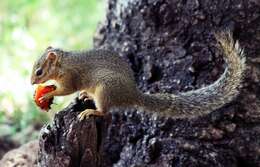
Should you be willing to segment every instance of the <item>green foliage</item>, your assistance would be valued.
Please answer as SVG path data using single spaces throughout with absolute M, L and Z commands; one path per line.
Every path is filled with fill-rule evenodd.
M 101 21 L 105 14 L 104 1 L 100 0 L 80 0 L 76 1 L 66 0 L 61 1 L 43 0 L 20 0 L 18 1 L 0 0 L 0 50 L 1 54 L 0 59 L 0 137 L 6 135 L 15 136 L 17 132 L 21 132 L 29 126 L 34 126 L 37 124 L 41 124 L 47 121 L 50 114 L 41 112 L 35 105 L 32 98 L 34 89 L 30 84 L 30 74 L 34 60 L 38 57 L 47 46 L 51 46 L 63 48 L 69 50 L 73 50 L 84 49 L 92 47 L 92 40 L 97 24 Z M 71 96 L 66 98 L 58 98 L 54 100 L 58 105 L 53 105 L 54 110 L 57 111 L 66 105 L 71 100 Z

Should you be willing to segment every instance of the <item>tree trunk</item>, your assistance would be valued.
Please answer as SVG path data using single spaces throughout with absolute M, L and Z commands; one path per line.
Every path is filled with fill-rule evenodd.
M 245 51 L 247 58 L 247 72 L 245 81 L 239 97 L 233 102 L 218 110 L 206 116 L 190 120 L 184 120 L 168 118 L 163 118 L 131 109 L 114 109 L 109 116 L 102 118 L 93 118 L 80 122 L 77 118 L 77 114 L 85 108 L 94 108 L 93 104 L 89 101 L 85 104 L 77 100 L 55 116 L 53 123 L 42 129 L 40 140 L 39 165 L 44 166 L 87 166 L 91 167 L 100 166 L 108 167 L 113 165 L 117 167 L 138 166 L 166 167 L 171 166 L 225 166 L 229 167 L 238 166 L 260 166 L 260 48 L 260 1 L 256 0 L 151 0 L 109 0 L 106 20 L 100 25 L 94 40 L 96 48 L 107 48 L 115 50 L 130 63 L 134 72 L 138 86 L 143 92 L 162 92 L 173 93 L 195 89 L 214 82 L 222 74 L 225 67 L 221 52 L 216 46 L 216 41 L 213 36 L 213 32 L 229 29 L 240 42 Z

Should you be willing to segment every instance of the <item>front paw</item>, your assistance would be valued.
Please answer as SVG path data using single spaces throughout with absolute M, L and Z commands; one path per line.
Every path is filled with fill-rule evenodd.
M 91 99 L 86 91 L 81 91 L 79 94 L 79 98 L 78 96 L 79 100 L 81 100 L 85 102 L 89 100 L 91 100 Z
M 50 99 L 54 97 L 53 96 L 52 94 L 47 94 L 43 95 L 40 99 L 39 97 L 39 100 L 41 103 Z

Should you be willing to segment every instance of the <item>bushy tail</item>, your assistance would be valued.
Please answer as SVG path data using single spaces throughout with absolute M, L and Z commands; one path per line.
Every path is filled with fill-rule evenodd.
M 158 111 L 166 115 L 181 118 L 185 117 L 190 118 L 199 116 L 210 113 L 212 111 L 221 107 L 225 104 L 230 102 L 238 95 L 244 75 L 245 70 L 246 66 L 245 63 L 245 59 L 243 51 L 240 47 L 239 43 L 234 41 L 230 32 L 223 32 L 215 35 L 217 40 L 220 44 L 223 51 L 225 60 L 228 65 L 224 72 L 219 79 L 212 84 L 202 88 L 192 91 L 176 94 L 161 94 L 143 95 L 143 106 L 145 109 Z

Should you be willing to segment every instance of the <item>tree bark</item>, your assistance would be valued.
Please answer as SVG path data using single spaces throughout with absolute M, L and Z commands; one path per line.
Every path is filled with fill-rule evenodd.
M 229 167 L 260 166 L 260 48 L 260 1 L 256 0 L 151 0 L 109 0 L 106 20 L 100 25 L 94 40 L 95 48 L 106 48 L 115 50 L 130 63 L 135 75 L 138 86 L 143 92 L 162 92 L 173 93 L 195 89 L 214 82 L 222 74 L 225 67 L 221 52 L 216 46 L 216 41 L 212 33 L 226 29 L 234 33 L 234 38 L 239 40 L 241 45 L 244 49 L 247 57 L 247 70 L 245 82 L 238 98 L 231 103 L 216 111 L 206 116 L 190 120 L 158 117 L 154 114 L 141 112 L 134 109 L 114 109 L 109 116 L 102 118 L 91 118 L 82 122 L 78 121 L 77 114 L 85 108 L 94 108 L 93 104 L 89 101 L 85 104 L 77 100 L 55 116 L 52 125 L 48 125 L 42 129 L 40 140 L 39 165 L 44 166 L 102 166 L 107 167 L 146 166 L 159 167 L 178 166 L 225 166 Z

